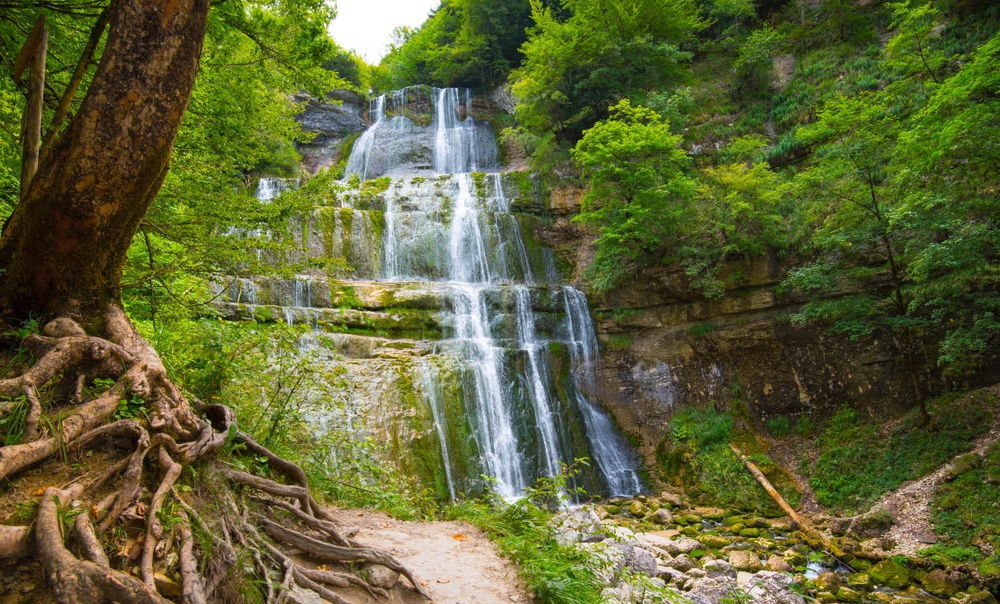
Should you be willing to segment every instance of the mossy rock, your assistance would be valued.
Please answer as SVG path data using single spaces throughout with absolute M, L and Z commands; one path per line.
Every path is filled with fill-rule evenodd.
M 952 467 L 948 472 L 946 478 L 950 479 L 954 479 L 963 474 L 979 468 L 981 463 L 981 459 L 977 453 L 971 453 L 957 458 Z
M 872 566 L 871 562 L 867 560 L 860 558 L 854 558 L 848 563 L 851 568 L 857 571 L 861 572 L 865 572 L 869 570 Z
M 847 582 L 850 587 L 857 589 L 870 590 L 875 586 L 870 576 L 864 572 L 858 572 L 849 576 Z
M 700 532 L 694 527 L 686 527 L 679 532 L 684 535 L 688 537 L 694 538 L 699 536 Z
M 847 587 L 840 587 L 837 592 L 836 595 L 839 601 L 851 604 L 860 603 L 864 598 L 864 593 Z
M 694 514 L 686 514 L 680 517 L 686 520 L 688 524 L 700 525 L 701 521 L 701 517 Z
M 617 515 L 621 513 L 621 508 L 616 505 L 606 505 L 602 507 L 606 511 L 611 515 Z
M 934 595 L 943 598 L 949 598 L 956 594 L 960 589 L 959 585 L 944 571 L 940 569 L 934 569 L 923 578 L 921 582 L 925 590 Z
M 764 518 L 756 517 L 748 520 L 744 523 L 746 527 L 750 528 L 759 529 L 766 529 L 770 527 L 770 523 L 768 523 Z
M 987 591 L 980 591 L 967 594 L 961 594 L 951 598 L 950 602 L 956 604 L 997 604 L 997 601 L 991 593 Z
M 870 569 L 869 574 L 876 584 L 892 588 L 901 588 L 905 587 L 910 583 L 911 579 L 909 570 L 902 564 L 892 559 L 888 559 L 877 564 Z
M 759 533 L 760 533 L 759 529 L 753 528 L 745 528 L 739 532 L 739 536 L 746 538 L 755 538 L 759 537 Z
M 730 544 L 730 540 L 720 536 L 704 534 L 700 536 L 698 540 L 707 547 L 711 549 L 720 549 Z
M 741 523 L 737 523 L 729 527 L 729 530 L 734 534 L 738 534 L 747 527 L 745 525 Z
M 737 524 L 743 524 L 744 520 L 742 516 L 737 515 L 734 515 L 726 517 L 722 520 L 722 524 L 726 526 L 731 526 Z
M 688 521 L 682 516 L 675 516 L 674 519 L 675 524 L 680 525 L 678 526 L 685 527 L 689 525 Z
M 787 563 L 794 567 L 805 567 L 808 563 L 808 559 L 806 555 L 793 549 L 788 549 L 781 555 Z
M 820 601 L 826 603 L 832 604 L 837 602 L 837 596 L 829 592 L 821 591 L 816 594 L 816 598 Z
M 629 505 L 628 509 L 630 514 L 634 517 L 639 518 L 645 516 L 646 508 L 645 504 L 640 501 L 632 501 Z

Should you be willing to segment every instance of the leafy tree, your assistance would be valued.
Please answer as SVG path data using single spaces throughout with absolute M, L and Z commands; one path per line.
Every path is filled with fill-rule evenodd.
M 739 48 L 737 56 L 734 62 L 734 69 L 746 84 L 757 87 L 766 85 L 773 57 L 779 52 L 784 40 L 783 36 L 768 26 L 764 27 L 753 32 Z
M 529 134 L 542 137 L 551 132 L 561 140 L 575 142 L 585 130 L 607 115 L 606 110 L 623 98 L 643 94 L 652 87 L 679 80 L 682 74 L 679 65 L 693 56 L 681 50 L 681 45 L 693 39 L 694 34 L 706 26 L 694 2 L 687 0 L 625 2 L 621 0 L 566 0 L 564 5 L 572 10 L 572 16 L 563 21 L 539 0 L 532 0 L 532 16 L 536 25 L 522 49 L 526 59 L 522 66 L 511 75 L 513 91 L 519 102 L 517 113 L 518 121 Z
M 599 230 L 598 251 L 590 271 L 596 289 L 601 292 L 609 291 L 633 271 L 637 260 L 651 256 L 665 243 L 682 234 L 687 204 L 693 192 L 694 182 L 684 173 L 690 161 L 680 147 L 681 137 L 670 132 L 669 125 L 655 112 L 645 107 L 634 106 L 626 98 L 610 109 L 610 117 L 587 131 L 573 151 L 573 157 L 590 179 L 590 187 L 577 220 Z
M 887 43 L 884 51 L 886 66 L 899 72 L 905 77 L 919 77 L 921 81 L 921 88 L 927 96 L 923 81 L 928 76 L 936 84 L 940 84 L 939 75 L 946 63 L 944 54 L 941 50 L 933 48 L 931 42 L 939 25 L 940 14 L 930 2 L 912 7 L 910 0 L 889 4 L 893 11 L 893 20 L 892 27 L 898 32 Z
M 867 334 L 876 324 L 888 327 L 902 339 L 918 406 L 923 420 L 929 421 L 925 406 L 926 392 L 916 356 L 915 337 L 928 322 L 912 312 L 909 266 L 912 256 L 906 242 L 913 225 L 900 210 L 899 202 L 904 192 L 890 182 L 888 170 L 896 137 L 900 128 L 899 120 L 891 114 L 884 101 L 867 92 L 856 97 L 839 97 L 827 102 L 819 113 L 817 122 L 798 131 L 804 142 L 820 144 L 822 160 L 804 175 L 805 186 L 824 191 L 819 197 L 824 213 L 814 240 L 822 260 L 790 273 L 788 284 L 804 290 L 828 293 L 861 288 L 864 293 L 854 298 L 848 307 L 818 300 L 806 308 L 804 316 L 834 320 L 834 329 L 856 338 Z M 876 268 L 883 268 L 889 274 L 882 282 Z
M 701 289 L 706 297 L 716 300 L 724 295 L 726 282 L 718 278 L 726 260 L 748 260 L 787 247 L 788 230 L 785 225 L 789 187 L 776 173 L 772 172 L 765 161 L 738 161 L 701 170 L 692 211 L 692 221 L 697 236 L 689 239 L 681 253 L 685 271 L 691 279 L 691 289 Z M 758 137 L 744 137 L 730 144 L 728 151 L 731 156 L 759 156 L 766 142 Z M 726 276 L 728 281 L 740 281 L 738 271 L 732 271 Z

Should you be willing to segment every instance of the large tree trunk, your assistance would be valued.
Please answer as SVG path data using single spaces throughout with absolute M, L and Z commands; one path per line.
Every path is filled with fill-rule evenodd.
M 0 376 L 0 414 L 24 413 L 23 442 L 0 447 L 0 480 L 62 452 L 64 456 L 112 439 L 134 441 L 133 452 L 96 475 L 89 472 L 69 482 L 67 489 L 43 489 L 34 527 L 7 527 L 0 535 L 0 557 L 23 557 L 35 549 L 56 599 L 62 604 L 82 604 L 108 600 L 130 604 L 168 604 L 157 591 L 156 562 L 172 539 L 179 540 L 184 604 L 205 604 L 237 561 L 234 541 L 254 555 L 256 584 L 267 586 L 269 603 L 275 596 L 272 580 L 283 569 L 285 589 L 297 585 L 337 602 L 339 597 L 316 581 L 337 585 L 360 584 L 377 596 L 387 596 L 360 579 L 302 568 L 262 536 L 256 525 L 263 525 L 274 540 L 290 544 L 306 543 L 312 555 L 346 561 L 374 561 L 407 574 L 417 591 L 429 598 L 417 580 L 390 556 L 347 541 L 309 492 L 305 473 L 238 430 L 232 410 L 220 405 L 199 406 L 197 415 L 179 388 L 170 380 L 157 353 L 132 326 L 120 302 L 120 279 L 127 251 L 166 174 L 173 145 L 198 71 L 210 0 L 115 0 L 105 52 L 79 112 L 43 161 L 0 239 L 0 325 L 33 315 L 45 320 L 43 335 L 29 334 L 21 342 L 38 360 L 19 377 Z M 201 462 L 202 481 L 240 483 L 243 489 L 271 494 L 253 510 L 223 488 L 203 491 L 203 501 L 224 494 L 216 507 L 197 511 L 173 491 L 184 466 Z M 142 516 L 145 524 L 138 578 L 112 568 L 98 533 L 113 545 L 116 535 L 126 535 L 124 512 Z M 219 468 L 210 459 L 234 438 L 291 485 Z M 144 419 L 113 420 L 122 400 L 143 402 Z M 288 528 L 258 514 L 267 507 L 290 512 L 301 529 Z M 197 523 L 202 547 L 216 552 L 210 565 L 198 562 L 192 525 Z M 69 535 L 59 509 L 84 502 Z M 96 396 L 84 387 L 97 388 L 95 377 L 115 376 L 114 385 Z M 75 392 L 67 398 L 49 384 L 75 382 Z M 120 480 L 112 495 L 100 498 L 103 486 Z M 76 403 L 75 408 L 45 409 L 49 406 Z M 183 511 L 164 505 L 171 496 Z M 80 559 L 65 544 L 73 543 Z
M 25 318 L 30 311 L 47 316 L 68 315 L 78 320 L 89 333 L 103 333 L 107 305 L 119 303 L 121 270 L 134 234 L 161 186 L 169 164 L 172 147 L 197 74 L 209 8 L 209 0 L 120 0 L 112 17 L 105 52 L 80 109 L 35 174 L 25 196 L 12 215 L 0 243 L 0 269 L 5 269 L 0 285 L 0 307 L 9 318 Z

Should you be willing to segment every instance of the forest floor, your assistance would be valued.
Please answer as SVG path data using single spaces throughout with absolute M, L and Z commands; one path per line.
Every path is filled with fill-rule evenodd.
M 360 529 L 354 540 L 390 553 L 413 572 L 433 598 L 435 604 L 505 604 L 528 601 L 525 588 L 515 566 L 499 554 L 496 548 L 480 530 L 468 523 L 452 521 L 420 522 L 400 521 L 380 512 L 353 509 L 335 510 L 330 513 L 346 524 Z M 425 600 L 413 590 L 405 579 L 401 580 L 390 592 L 392 604 L 427 604 Z M 335 589 L 340 595 L 357 604 L 375 603 L 370 595 L 358 588 Z

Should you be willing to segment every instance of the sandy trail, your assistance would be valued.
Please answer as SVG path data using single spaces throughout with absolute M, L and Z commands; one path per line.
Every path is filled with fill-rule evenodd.
M 525 589 L 515 567 L 498 553 L 495 547 L 480 530 L 465 522 L 408 522 L 396 520 L 382 513 L 363 510 L 331 510 L 332 514 L 348 525 L 360 527 L 360 531 L 353 539 L 359 543 L 381 549 L 391 554 L 410 569 L 419 580 L 429 582 L 425 586 L 436 604 L 509 604 L 513 602 L 526 602 Z M 401 578 L 399 584 L 390 592 L 392 604 L 428 604 L 426 600 L 413 591 L 405 578 Z M 365 592 L 351 588 L 335 590 L 354 604 L 375 604 L 375 599 Z M 464 535 L 468 540 L 455 540 L 454 535 Z

